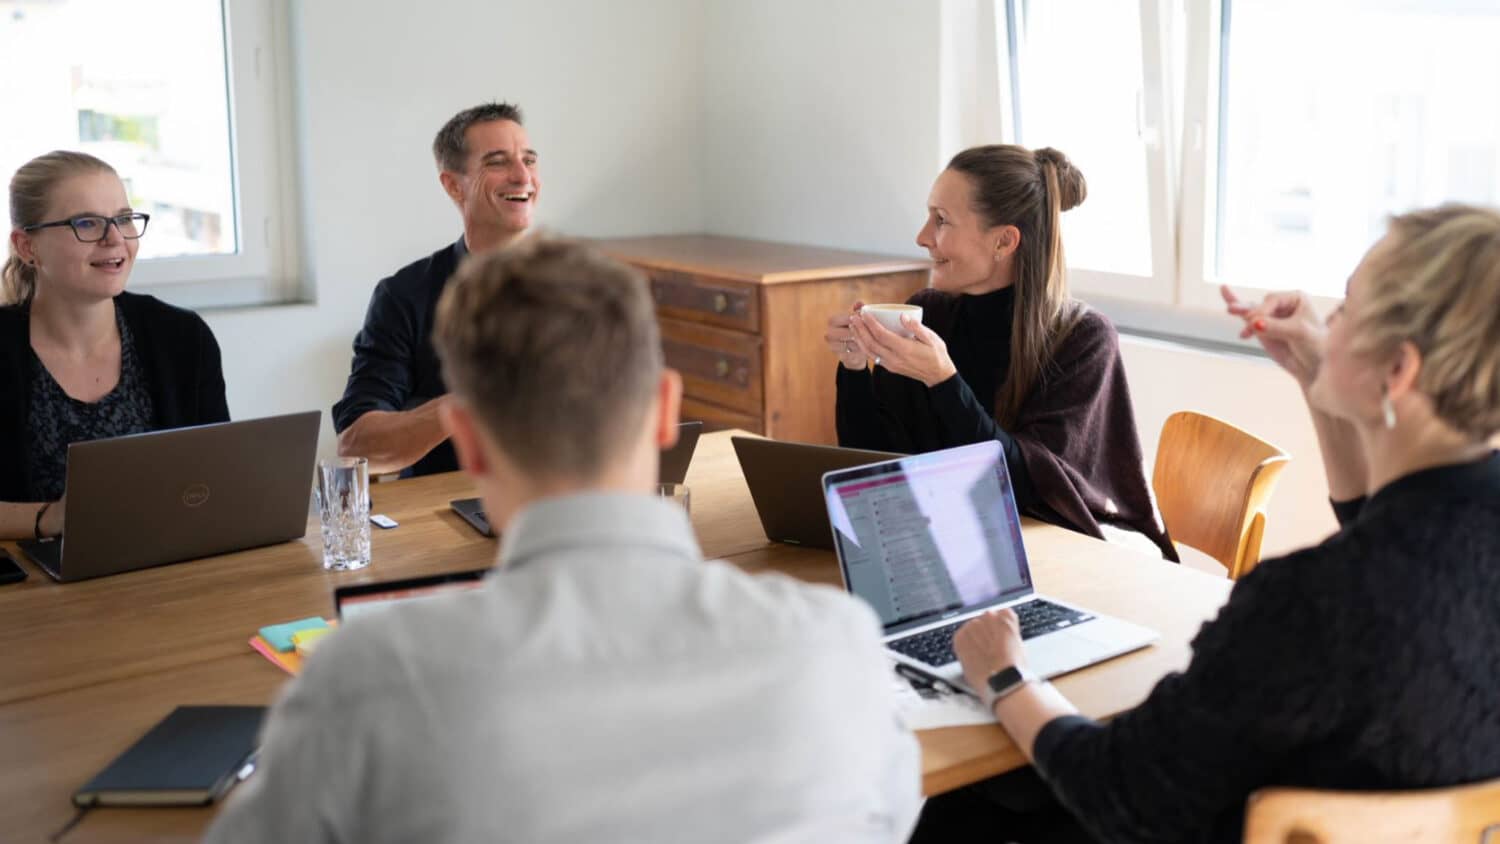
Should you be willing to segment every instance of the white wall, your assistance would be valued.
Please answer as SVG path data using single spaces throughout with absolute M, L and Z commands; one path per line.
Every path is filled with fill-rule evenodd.
M 430 0 L 417 6 L 344 0 L 294 1 L 291 27 L 299 65 L 293 81 L 300 104 L 307 245 L 317 304 L 206 312 L 222 347 L 231 413 L 236 419 L 311 408 L 325 410 L 322 450 L 331 450 L 332 433 L 326 412 L 341 393 L 350 360 L 350 345 L 376 281 L 452 240 L 462 231 L 459 217 L 439 188 L 430 152 L 431 138 L 446 119 L 460 109 L 491 98 L 519 102 L 526 112 L 528 131 L 541 156 L 540 220 L 574 235 L 605 236 L 699 230 L 703 216 L 699 132 L 702 11 L 697 0 L 553 0 L 543 3 Z
M 712 0 L 705 9 L 703 157 L 704 227 L 711 232 L 780 241 L 917 254 L 914 237 L 925 215 L 925 198 L 941 161 L 938 146 L 939 87 L 937 4 L 904 0 Z
M 352 340 L 376 280 L 458 236 L 459 220 L 437 186 L 428 146 L 439 124 L 460 108 L 491 97 L 518 101 L 528 110 L 528 128 L 542 156 L 541 219 L 571 233 L 600 236 L 695 231 L 919 255 L 913 242 L 931 182 L 950 153 L 952 97 L 953 35 L 942 28 L 944 14 L 971 8 L 973 3 L 896 0 L 632 0 L 557 0 L 548 4 L 431 0 L 416 14 L 401 6 L 346 0 L 293 0 L 307 239 L 317 304 L 206 313 L 223 348 L 231 411 L 238 418 L 309 408 L 327 409 L 342 391 Z M 1268 363 L 1127 338 L 1122 345 L 1149 465 L 1164 417 L 1183 407 L 1212 413 L 1260 434 L 1293 454 L 1270 512 L 1265 548 L 1272 553 L 1318 540 L 1332 528 L 1314 436 L 1292 383 Z M 323 450 L 331 450 L 331 427 L 325 423 Z

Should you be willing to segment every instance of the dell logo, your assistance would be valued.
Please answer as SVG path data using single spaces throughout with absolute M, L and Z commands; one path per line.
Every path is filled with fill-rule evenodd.
M 185 489 L 182 495 L 182 501 L 187 507 L 194 508 L 198 507 L 206 503 L 210 496 L 210 490 L 208 486 L 200 483 L 191 485 Z

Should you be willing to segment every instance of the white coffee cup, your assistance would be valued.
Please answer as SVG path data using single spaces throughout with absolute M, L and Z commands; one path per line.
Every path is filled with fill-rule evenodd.
M 861 312 L 873 316 L 878 322 L 889 330 L 908 338 L 914 337 L 914 333 L 901 324 L 901 316 L 909 317 L 918 323 L 922 323 L 923 307 L 905 304 L 869 304 L 862 307 Z

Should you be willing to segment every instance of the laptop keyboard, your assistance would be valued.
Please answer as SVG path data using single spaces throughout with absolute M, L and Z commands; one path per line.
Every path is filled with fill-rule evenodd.
M 1023 640 L 1059 630 L 1095 618 L 1092 614 L 1061 606 L 1042 599 L 1036 599 L 1011 607 L 1017 614 Z M 887 643 L 888 648 L 930 665 L 944 665 L 955 660 L 952 641 L 958 629 L 970 619 L 965 619 L 946 626 L 929 630 Z

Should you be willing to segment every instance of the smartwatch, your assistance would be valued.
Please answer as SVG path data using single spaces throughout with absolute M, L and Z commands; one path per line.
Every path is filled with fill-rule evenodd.
M 993 711 L 994 704 L 1036 679 L 1035 675 L 1028 670 L 1015 666 L 1009 666 L 991 674 L 986 683 L 986 688 L 982 690 L 982 698 L 987 710 Z

